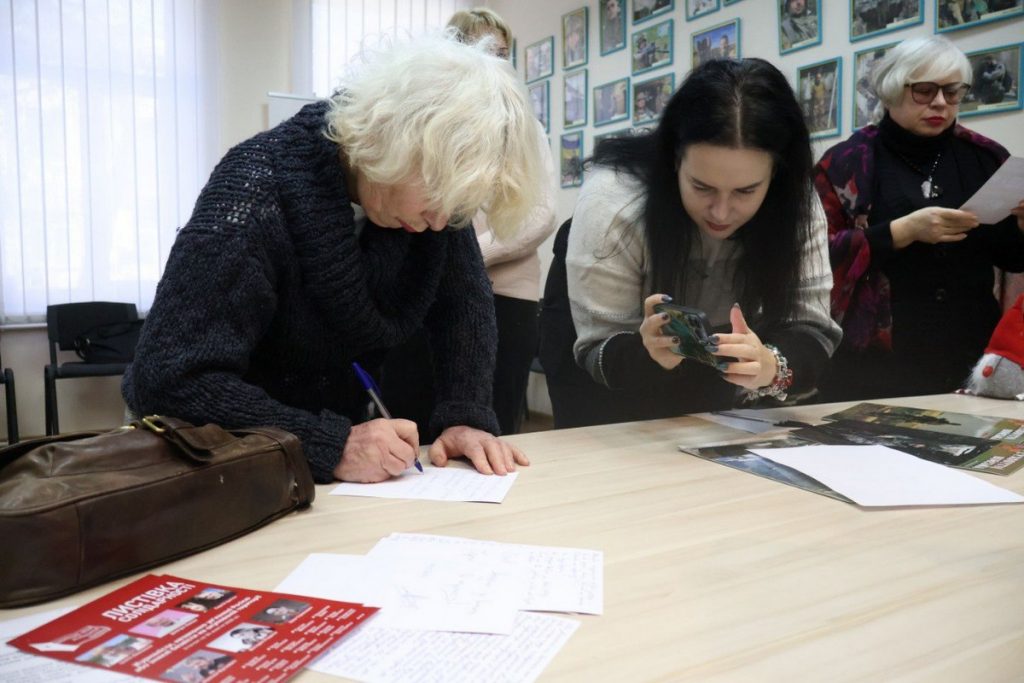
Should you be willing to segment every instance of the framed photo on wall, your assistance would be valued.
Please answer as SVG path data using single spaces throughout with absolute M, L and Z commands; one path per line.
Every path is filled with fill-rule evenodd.
M 660 119 L 674 90 L 675 84 L 675 76 L 672 72 L 652 79 L 634 84 L 633 103 L 633 116 L 632 121 L 634 125 L 640 125 Z
M 686 6 L 686 17 L 687 21 L 695 19 L 720 9 L 720 0 L 685 0 Z
M 1020 86 L 1020 78 L 1024 63 L 1022 63 L 1022 47 L 1024 43 L 1019 43 L 966 53 L 973 71 L 973 82 L 972 87 L 962 101 L 959 110 L 960 116 L 971 116 L 1011 110 L 1021 109 L 1024 99 Z
M 582 186 L 583 180 L 583 131 L 577 131 L 561 135 L 560 142 L 560 168 L 561 188 Z
M 673 61 L 673 21 L 671 19 L 637 31 L 632 34 L 632 74 L 636 74 L 671 65 Z
M 740 2 L 740 0 L 723 0 L 723 5 L 726 6 L 732 5 L 738 3 L 736 2 Z
M 551 76 L 554 72 L 553 59 L 554 37 L 550 36 L 535 43 L 528 45 L 525 49 L 525 81 L 528 83 Z
M 881 34 L 906 28 L 923 22 L 923 0 L 850 0 L 850 41 L 857 41 Z
M 567 70 L 586 64 L 588 60 L 588 8 L 585 6 L 562 16 L 562 22 L 563 68 Z
M 598 0 L 600 53 L 602 56 L 625 48 L 626 44 L 626 0 Z
M 719 58 L 740 58 L 740 20 L 739 18 L 691 34 L 691 68 L 695 68 L 708 60 Z
M 674 0 L 633 0 L 632 4 L 633 8 L 632 17 L 633 24 L 639 23 L 670 12 L 674 9 Z
M 1024 0 L 989 0 L 985 2 L 976 2 L 972 0 L 935 0 L 936 32 L 947 32 L 967 28 L 991 22 L 1004 20 L 1012 17 L 1024 15 Z
M 594 135 L 593 138 L 594 151 L 596 151 L 598 145 L 604 140 L 608 139 L 630 137 L 634 135 L 633 128 L 624 128 L 617 130 Z
M 542 124 L 546 132 L 550 132 L 550 80 L 545 80 L 527 86 L 532 109 L 533 113 Z
M 563 81 L 563 128 L 570 128 L 585 125 L 587 121 L 587 69 L 582 69 L 575 72 L 565 74 Z
M 594 112 L 594 126 L 600 126 L 629 119 L 629 77 L 619 79 L 593 88 Z
M 842 57 L 837 57 L 798 68 L 796 93 L 812 138 L 821 138 L 841 135 L 841 103 Z
M 822 43 L 821 29 L 822 25 L 821 7 L 823 0 L 777 0 L 779 16 L 778 30 L 780 54 L 784 54 Z
M 889 50 L 898 43 L 889 43 L 856 52 L 854 56 L 853 69 L 853 81 L 854 85 L 853 102 L 853 128 L 858 129 L 871 123 L 874 110 L 879 100 L 872 85 L 873 70 Z

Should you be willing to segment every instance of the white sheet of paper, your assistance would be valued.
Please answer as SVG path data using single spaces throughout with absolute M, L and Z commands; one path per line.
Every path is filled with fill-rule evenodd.
M 511 632 L 514 620 L 526 590 L 526 580 L 505 568 L 485 563 L 453 563 L 430 557 L 403 556 L 382 558 L 366 556 L 315 554 L 309 556 L 278 585 L 277 591 L 367 604 L 382 608 L 372 619 L 377 626 L 406 629 L 507 634 Z
M 869 507 L 892 506 L 958 505 L 1024 502 L 1024 497 L 959 470 L 933 463 L 885 446 L 873 445 L 858 446 L 840 445 L 836 446 L 815 446 L 769 449 L 751 449 L 758 455 L 800 471 L 849 498 L 859 505 Z
M 31 655 L 8 645 L 7 641 L 57 618 L 75 609 L 74 606 L 35 614 L 6 621 L 0 622 L 0 680 L 9 683 L 124 683 L 150 680 L 94 668 L 67 663 L 45 657 Z
M 430 556 L 444 558 L 454 564 L 465 562 L 483 562 L 519 572 L 526 580 L 526 594 L 518 609 L 529 610 L 601 614 L 603 610 L 603 552 L 594 550 L 503 543 L 437 535 L 395 533 L 377 543 L 368 555 L 377 557 L 400 558 L 410 556 Z
M 979 190 L 959 208 L 974 213 L 982 224 L 994 224 L 1004 219 L 1019 202 L 1024 199 L 1024 157 L 1009 157 Z
M 534 681 L 563 646 L 579 625 L 574 619 L 520 612 L 510 635 L 498 635 L 413 631 L 379 627 L 373 618 L 339 642 L 337 646 L 313 662 L 309 668 L 322 673 L 376 683 L 476 683 L 480 681 Z
M 329 494 L 398 499 L 416 499 L 449 501 L 501 503 L 518 476 L 518 471 L 502 476 L 481 474 L 473 470 L 457 466 L 439 468 L 425 465 L 422 475 L 412 467 L 399 476 L 382 482 L 370 484 L 354 483 L 342 483 L 332 490 Z

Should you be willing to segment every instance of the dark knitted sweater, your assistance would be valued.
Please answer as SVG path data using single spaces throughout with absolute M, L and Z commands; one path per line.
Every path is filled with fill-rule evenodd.
M 216 422 L 227 428 L 274 424 L 299 436 L 316 482 L 330 482 L 353 423 L 364 418 L 367 396 L 350 369 L 353 359 L 374 367 L 385 350 L 404 341 L 422 325 L 428 329 L 435 371 L 436 400 L 429 437 L 452 425 L 467 425 L 497 434 L 498 425 L 490 407 L 496 333 L 491 292 L 473 230 L 410 233 L 368 225 L 358 234 L 337 146 L 322 135 L 327 102 L 309 105 L 289 120 L 236 146 L 221 160 L 198 199 L 191 219 L 179 232 L 122 387 L 127 405 L 136 412 L 167 414 L 197 423 Z

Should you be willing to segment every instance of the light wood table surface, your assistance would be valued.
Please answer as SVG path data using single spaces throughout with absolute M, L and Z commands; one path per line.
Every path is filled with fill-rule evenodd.
M 510 438 L 532 458 L 502 505 L 330 497 L 331 486 L 319 486 L 313 507 L 223 546 L 152 570 L 207 582 L 270 590 L 312 552 L 365 553 L 390 532 L 432 533 L 513 543 L 552 545 L 603 550 L 605 561 L 605 614 L 575 617 L 582 624 L 541 676 L 541 681 L 952 681 L 959 682 L 1024 681 L 1024 505 L 866 510 L 678 452 L 679 443 L 698 444 L 741 436 L 737 431 L 693 417 L 519 435 Z M 1023 403 L 944 394 L 878 402 L 1024 419 Z M 131 580 L 126 579 L 45 605 L 0 612 L 2 619 L 88 601 Z M 771 414 L 812 422 L 848 403 L 771 410 Z M 1024 471 L 1008 477 L 976 475 L 1024 494 Z M 307 670 L 296 679 L 303 682 L 340 680 Z

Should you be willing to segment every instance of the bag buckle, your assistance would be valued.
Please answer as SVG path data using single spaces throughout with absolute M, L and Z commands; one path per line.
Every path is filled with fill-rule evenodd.
M 168 430 L 162 420 L 161 416 L 157 415 L 144 416 L 141 421 L 144 426 L 155 433 L 162 434 Z

